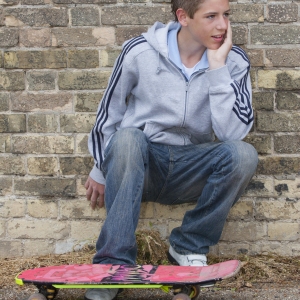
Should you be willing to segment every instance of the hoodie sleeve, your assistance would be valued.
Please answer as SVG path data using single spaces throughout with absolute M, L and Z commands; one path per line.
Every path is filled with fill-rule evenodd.
M 105 179 L 101 170 L 101 166 L 103 159 L 104 150 L 110 139 L 116 131 L 122 120 L 127 107 L 126 102 L 127 97 L 136 83 L 137 79 L 137 74 L 127 61 L 129 52 L 132 48 L 145 41 L 143 37 L 141 36 L 128 41 L 124 46 L 121 53 L 115 62 L 105 93 L 99 105 L 95 123 L 93 128 L 89 136 L 88 145 L 90 152 L 94 158 L 95 165 L 90 173 L 90 177 L 98 183 L 105 184 Z
M 251 90 L 250 69 L 250 62 L 245 52 L 240 48 L 236 46 L 233 46 L 227 60 L 227 65 L 221 68 L 208 71 L 206 72 L 210 85 L 209 92 L 211 112 L 212 114 L 212 124 L 215 134 L 220 141 L 233 140 L 241 140 L 247 135 L 251 128 L 253 123 L 252 94 Z

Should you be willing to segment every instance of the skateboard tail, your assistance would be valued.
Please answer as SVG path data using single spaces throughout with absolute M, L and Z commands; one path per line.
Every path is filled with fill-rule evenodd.
M 15 280 L 16 284 L 21 286 L 25 284 L 24 283 L 22 279 L 18 278 L 21 273 L 21 271 L 15 278 Z

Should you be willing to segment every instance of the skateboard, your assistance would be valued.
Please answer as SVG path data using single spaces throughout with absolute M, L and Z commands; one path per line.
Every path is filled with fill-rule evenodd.
M 98 264 L 66 265 L 44 267 L 31 269 L 23 271 L 16 276 L 15 280 L 18 285 L 29 284 L 33 284 L 38 288 L 39 292 L 28 299 L 33 300 L 47 300 L 54 299 L 57 294 L 59 289 L 68 288 L 117 288 L 121 289 L 128 288 L 159 288 L 166 292 L 173 291 L 174 295 L 173 300 L 179 300 L 196 299 L 200 292 L 201 287 L 215 284 L 216 282 L 236 275 L 240 269 L 241 265 L 240 261 L 236 260 L 231 260 L 203 267 L 161 265 L 157 266 L 151 265 L 116 265 L 110 264 L 102 265 Z

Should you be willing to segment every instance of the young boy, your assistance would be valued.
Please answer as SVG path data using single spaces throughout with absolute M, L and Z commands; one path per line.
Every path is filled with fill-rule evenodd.
M 134 264 L 137 250 L 135 236 L 142 201 L 152 201 L 168 205 L 195 202 L 195 208 L 185 213 L 181 226 L 171 231 L 169 255 L 171 261 L 180 265 L 207 266 L 206 256 L 210 246 L 218 243 L 229 210 L 240 197 L 254 173 L 257 165 L 257 153 L 252 146 L 241 141 L 252 127 L 253 117 L 249 71 L 249 61 L 244 51 L 232 44 L 232 33 L 228 17 L 230 12 L 228 0 L 172 0 L 172 9 L 176 21 L 165 25 L 158 22 L 144 34 L 125 43 L 122 52 L 116 62 L 107 88 L 99 107 L 96 122 L 89 139 L 89 149 L 95 159 L 95 165 L 86 183 L 87 197 L 93 209 L 104 205 L 104 192 L 107 216 L 96 245 L 97 252 L 92 263 Z M 118 289 L 92 289 L 87 291 L 84 299 L 93 300 L 114 299 Z

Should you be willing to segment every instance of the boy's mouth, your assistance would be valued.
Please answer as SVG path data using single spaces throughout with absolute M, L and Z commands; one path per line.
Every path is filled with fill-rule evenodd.
M 215 35 L 211 37 L 213 38 L 213 39 L 217 41 L 223 41 L 224 37 L 224 35 Z

